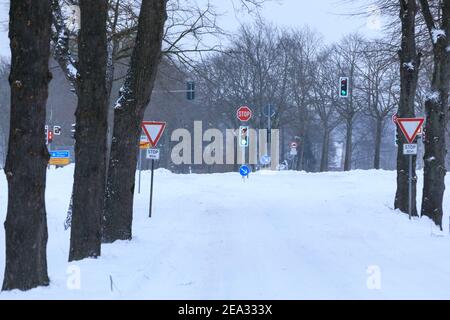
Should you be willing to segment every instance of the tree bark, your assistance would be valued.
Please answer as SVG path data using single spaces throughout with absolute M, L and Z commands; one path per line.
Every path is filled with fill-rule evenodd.
M 344 171 L 349 171 L 351 170 L 352 160 L 352 145 L 353 125 L 353 118 L 347 120 L 346 127 L 346 143 L 345 154 L 344 167 Z
M 402 34 L 401 49 L 399 50 L 401 91 L 397 115 L 401 118 L 415 117 L 415 110 L 414 103 L 416 92 L 420 63 L 420 54 L 416 51 L 415 28 L 415 20 L 417 9 L 416 0 L 400 0 L 400 15 L 402 27 Z M 398 148 L 397 153 L 397 186 L 394 207 L 404 213 L 408 213 L 408 205 L 409 163 L 408 157 L 403 155 L 403 144 L 407 143 L 406 139 L 397 125 Z M 412 215 L 417 216 L 416 197 L 416 190 L 417 178 L 415 170 L 416 166 L 416 157 L 413 157 L 413 170 L 412 174 L 413 178 L 412 189 Z
M 424 183 L 421 213 L 424 216 L 428 216 L 442 231 L 442 223 L 443 209 L 442 205 L 445 188 L 445 177 L 446 173 L 445 158 L 447 153 L 445 139 L 448 110 L 448 102 L 450 79 L 450 54 L 448 51 L 450 44 L 450 5 L 449 1 L 443 1 L 442 8 L 442 25 L 439 27 L 444 34 L 437 34 L 428 4 L 428 2 L 421 0 L 423 14 L 428 27 L 433 44 L 434 64 L 433 76 L 431 86 L 431 91 L 425 102 L 426 122 L 425 128 Z
M 50 52 L 51 12 L 49 0 L 10 0 L 10 9 L 9 33 L 11 52 L 11 70 L 10 74 L 11 98 L 10 133 L 5 171 L 8 182 L 8 206 L 5 224 L 6 246 L 6 266 L 2 290 L 20 289 L 25 290 L 50 284 L 47 272 L 46 249 L 48 235 L 47 230 L 45 199 L 46 171 L 49 157 L 45 142 L 44 130 L 46 115 L 46 105 L 48 94 L 48 84 L 51 78 L 48 66 Z
M 75 155 L 75 163 L 71 235 L 69 261 L 99 256 L 101 252 L 101 226 L 104 204 L 106 165 L 106 147 L 108 96 L 106 80 L 107 52 L 106 22 L 107 18 L 107 0 L 80 0 L 81 23 L 79 39 L 78 86 L 78 104 L 76 112 Z
M 137 153 L 142 121 L 145 110 L 150 101 L 159 62 L 161 58 L 161 49 L 163 36 L 164 24 L 167 18 L 166 7 L 167 0 L 142 0 L 136 42 L 127 76 L 114 111 L 114 121 L 110 160 L 108 173 L 103 232 L 103 242 L 109 242 L 132 239 L 132 231 L 133 200 L 135 183 L 135 174 L 137 163 Z
M 381 148 L 382 132 L 383 119 L 379 118 L 377 119 L 376 120 L 376 125 L 375 144 L 374 163 L 374 169 L 380 169 L 381 152 Z
M 330 132 L 327 127 L 326 129 L 325 127 L 324 131 L 322 147 L 321 161 L 320 168 L 320 172 L 324 172 L 328 171 L 329 167 L 329 148 Z

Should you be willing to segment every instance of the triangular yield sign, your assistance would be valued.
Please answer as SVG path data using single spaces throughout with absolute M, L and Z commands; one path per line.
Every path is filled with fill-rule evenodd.
M 417 135 L 420 131 L 425 119 L 423 118 L 398 118 L 397 120 L 397 124 L 398 124 L 402 132 L 409 143 L 413 143 Z
M 166 122 L 165 122 L 144 121 L 141 126 L 148 139 L 150 143 L 151 147 L 156 147 L 159 141 L 166 126 Z

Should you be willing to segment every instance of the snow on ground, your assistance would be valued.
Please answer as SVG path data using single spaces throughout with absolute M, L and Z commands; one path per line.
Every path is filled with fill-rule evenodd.
M 24 293 L 17 291 L 0 293 L 0 299 L 286 299 L 450 299 L 450 238 L 447 234 L 442 237 L 431 236 L 430 221 L 426 219 L 409 221 L 407 216 L 392 210 L 396 173 L 383 171 L 355 171 L 348 173 L 311 174 L 292 172 L 279 172 L 271 174 L 255 173 L 244 183 L 237 173 L 205 175 L 175 175 L 159 169 L 155 178 L 154 217 L 148 218 L 149 173 L 143 173 L 142 192 L 135 197 L 134 230 L 135 237 L 132 241 L 103 245 L 102 258 L 73 263 L 67 263 L 69 234 L 63 227 L 71 189 L 73 167 L 48 171 L 47 205 L 49 229 L 48 262 L 51 285 Z M 4 221 L 6 213 L 6 182 L 2 172 L 0 178 L 0 220 Z M 3 278 L 4 258 L 4 228 L 0 228 L 0 282 Z M 80 290 L 71 290 L 72 271 L 80 269 Z M 447 231 L 449 221 L 447 216 L 444 221 Z M 382 289 L 377 289 L 377 278 Z M 114 283 L 112 292 L 110 278 Z

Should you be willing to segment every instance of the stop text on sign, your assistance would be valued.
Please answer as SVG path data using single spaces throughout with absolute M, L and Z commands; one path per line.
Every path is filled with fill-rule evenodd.
M 252 116 L 252 111 L 249 107 L 245 106 L 243 106 L 238 109 L 236 114 L 238 119 L 241 121 L 245 122 L 250 120 Z

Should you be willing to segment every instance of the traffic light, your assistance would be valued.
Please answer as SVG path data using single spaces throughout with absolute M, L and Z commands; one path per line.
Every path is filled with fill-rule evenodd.
M 47 139 L 47 144 L 51 144 L 53 139 L 53 132 L 50 130 L 48 130 Z
M 75 135 L 76 129 L 75 130 L 76 126 L 76 125 L 75 123 L 71 125 L 72 129 L 71 127 L 71 138 L 74 139 L 75 139 Z
M 61 135 L 62 131 L 61 126 L 54 126 L 53 128 L 53 132 L 55 136 L 57 136 Z
M 243 147 L 248 147 L 249 145 L 249 133 L 248 131 L 249 127 L 247 126 L 241 126 L 239 130 L 239 138 L 240 146 Z
M 187 83 L 187 100 L 189 100 L 191 101 L 195 99 L 195 83 L 192 81 L 188 82 Z
M 45 144 L 48 145 L 48 133 L 49 129 L 48 125 L 45 125 Z
M 340 89 L 339 96 L 342 97 L 347 98 L 349 95 L 349 78 L 347 77 L 341 77 L 340 80 Z

